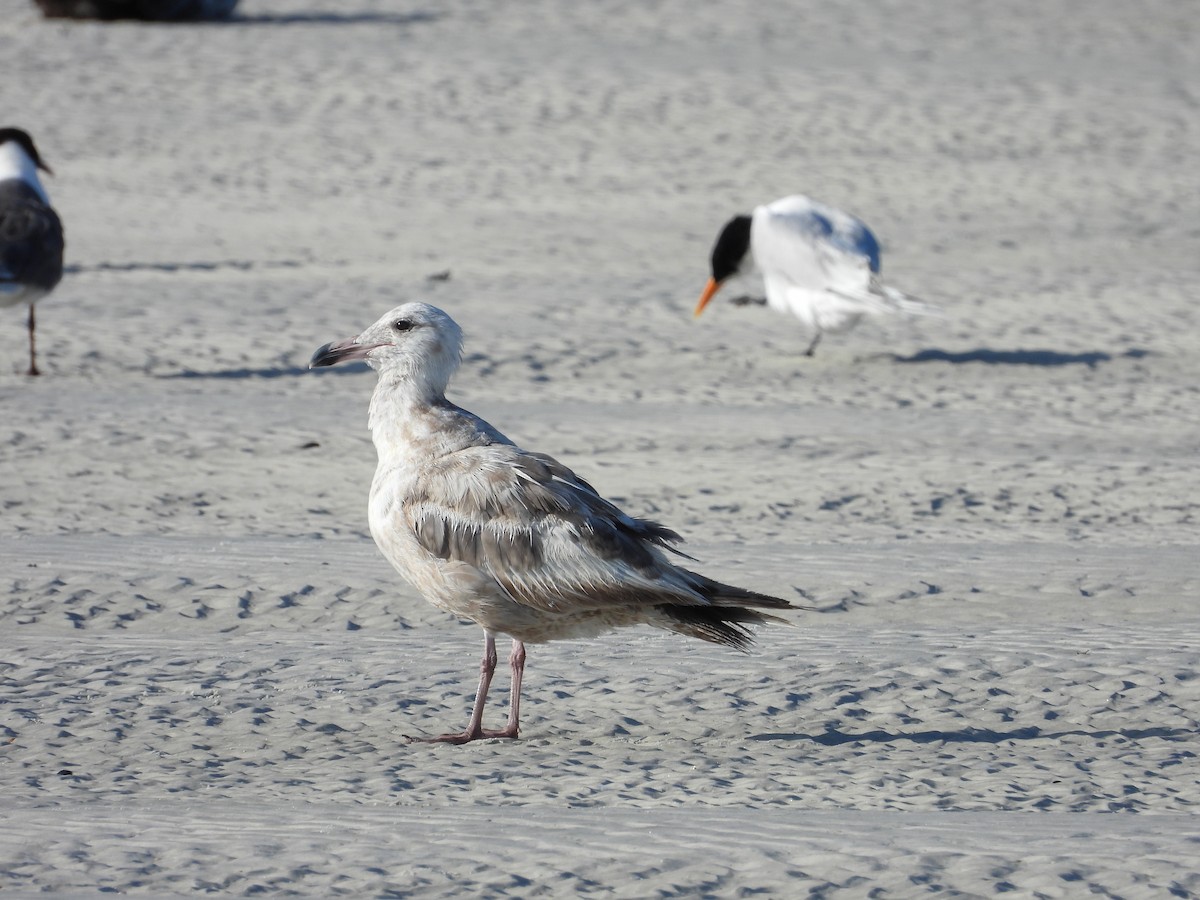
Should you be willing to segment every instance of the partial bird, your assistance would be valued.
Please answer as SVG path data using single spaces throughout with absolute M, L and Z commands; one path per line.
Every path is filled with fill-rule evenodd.
M 414 740 L 460 744 L 482 738 L 517 738 L 519 730 L 519 702 L 527 643 L 595 636 L 615 628 L 644 624 L 744 650 L 753 642 L 750 627 L 783 620 L 762 611 L 794 608 L 789 601 L 720 583 L 677 565 L 665 555 L 681 537 L 662 525 L 627 515 L 566 466 L 547 455 L 522 449 L 489 423 L 445 399 L 445 391 L 462 358 L 462 331 L 452 318 L 437 307 L 410 302 L 393 309 L 357 336 L 320 347 L 311 359 L 310 368 L 364 359 L 379 374 L 367 417 L 379 460 L 369 498 L 369 527 L 380 550 L 402 576 L 434 606 L 479 624 L 486 633 L 481 675 L 470 720 L 463 731 Z M 485 702 L 497 661 L 495 635 L 512 638 L 509 718 L 504 729 L 482 728 Z
M 724 283 L 733 276 L 761 273 L 766 291 L 765 303 L 773 309 L 797 317 L 813 337 L 804 355 L 812 356 L 824 333 L 845 331 L 857 324 L 863 316 L 902 313 L 913 315 L 941 315 L 936 307 L 880 282 L 880 245 L 865 223 L 846 212 L 801 195 L 793 195 L 756 208 L 750 216 L 737 215 L 721 230 L 711 253 L 711 274 L 693 314 L 699 316 Z M 738 298 L 739 305 L 744 305 L 748 298 Z
M 171 21 L 198 21 L 223 19 L 231 15 L 236 7 L 238 0 L 34 0 L 46 18 L 95 19 L 105 21 L 125 19 L 166 22 Z
M 38 376 L 35 342 L 35 303 L 55 288 L 62 278 L 64 241 L 62 225 L 38 176 L 38 170 L 53 174 L 41 158 L 33 141 L 27 132 L 18 128 L 0 128 L 0 307 L 28 304 L 29 375 Z

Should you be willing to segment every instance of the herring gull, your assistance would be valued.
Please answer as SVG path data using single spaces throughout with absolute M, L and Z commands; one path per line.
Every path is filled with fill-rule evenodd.
M 568 468 L 548 455 L 522 449 L 490 424 L 447 400 L 444 392 L 461 359 L 462 331 L 446 312 L 424 303 L 409 303 L 393 309 L 356 337 L 328 344 L 315 351 L 310 368 L 363 359 L 379 374 L 369 409 L 369 425 L 379 459 L 369 498 L 369 525 L 375 541 L 388 562 L 434 606 L 479 624 L 486 634 L 480 679 L 470 720 L 464 731 L 419 739 L 460 744 L 482 738 L 516 738 L 519 730 L 519 700 L 527 643 L 591 637 L 619 627 L 646 624 L 743 650 L 752 642 L 751 626 L 781 619 L 762 611 L 794 608 L 789 601 L 720 583 L 674 564 L 664 552 L 681 537 L 662 525 L 627 515 Z M 482 728 L 485 701 L 497 662 L 496 634 L 510 636 L 512 679 L 508 723 L 499 731 Z
M 40 156 L 31 136 L 21 128 L 0 127 L 0 306 L 6 307 L 26 303 L 29 308 L 27 323 L 30 360 L 28 375 L 39 375 L 36 363 L 34 304 L 57 286 L 62 277 L 64 241 L 62 225 L 38 176 L 38 171 L 52 172 Z
M 765 301 L 772 309 L 798 317 L 813 338 L 804 355 L 812 356 L 824 332 L 846 331 L 858 323 L 863 316 L 902 313 L 913 315 L 941 315 L 936 307 L 880 283 L 880 244 L 865 223 L 848 213 L 797 194 L 756 208 L 750 216 L 737 215 L 722 228 L 711 253 L 711 275 L 693 313 L 698 317 L 728 278 L 760 271 L 766 291 Z

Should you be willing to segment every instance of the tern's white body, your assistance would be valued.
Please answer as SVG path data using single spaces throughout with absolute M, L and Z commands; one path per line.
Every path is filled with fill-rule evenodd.
M 879 265 L 879 246 L 872 233 L 860 220 L 842 211 L 798 195 L 756 208 L 752 214 L 751 251 L 753 262 L 763 278 L 767 301 L 771 309 L 797 317 L 810 332 L 838 332 L 854 326 L 866 313 L 883 311 L 878 293 L 871 288 Z
M 714 248 L 714 274 L 697 308 L 697 315 L 729 274 L 750 275 L 756 272 L 763 278 L 767 303 L 772 309 L 795 316 L 814 337 L 810 353 L 823 333 L 843 331 L 855 326 L 864 316 L 896 313 L 937 314 L 936 308 L 880 283 L 880 245 L 868 227 L 855 216 L 802 195 L 793 195 L 756 208 L 750 217 L 747 242 L 744 216 L 729 222 Z

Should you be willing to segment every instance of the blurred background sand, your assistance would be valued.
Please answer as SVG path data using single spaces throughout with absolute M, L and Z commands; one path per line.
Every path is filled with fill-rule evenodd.
M 244 0 L 233 22 L 192 26 L 43 22 L 30 3 L 0 0 L 4 123 L 29 129 L 56 175 L 45 183 L 67 229 L 68 277 L 39 307 L 40 379 L 26 379 L 22 316 L 0 319 L 0 566 L 7 591 L 0 608 L 0 891 L 245 893 L 703 896 L 1015 891 L 1046 896 L 1194 894 L 1199 700 L 1197 323 L 1200 65 L 1193 11 L 1175 2 L 957 4 L 413 3 Z M 747 657 L 646 631 L 531 650 L 523 740 L 458 748 L 407 747 L 403 735 L 458 725 L 470 703 L 480 633 L 437 614 L 390 571 L 367 536 L 365 502 L 375 457 L 366 429 L 367 369 L 306 371 L 311 351 L 413 298 L 443 306 L 467 331 L 467 359 L 450 395 L 527 446 L 555 455 L 629 510 L 683 531 L 704 572 L 816 606 Z M 799 191 L 859 214 L 882 239 L 887 281 L 943 306 L 949 319 L 869 322 L 801 358 L 807 340 L 791 319 L 722 302 L 692 322 L 714 235 L 730 215 Z

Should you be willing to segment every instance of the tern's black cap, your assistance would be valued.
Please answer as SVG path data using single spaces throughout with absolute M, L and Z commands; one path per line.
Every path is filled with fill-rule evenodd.
M 712 277 L 718 284 L 737 272 L 750 248 L 751 216 L 739 215 L 730 220 L 724 227 L 717 239 L 712 251 L 711 259 Z

